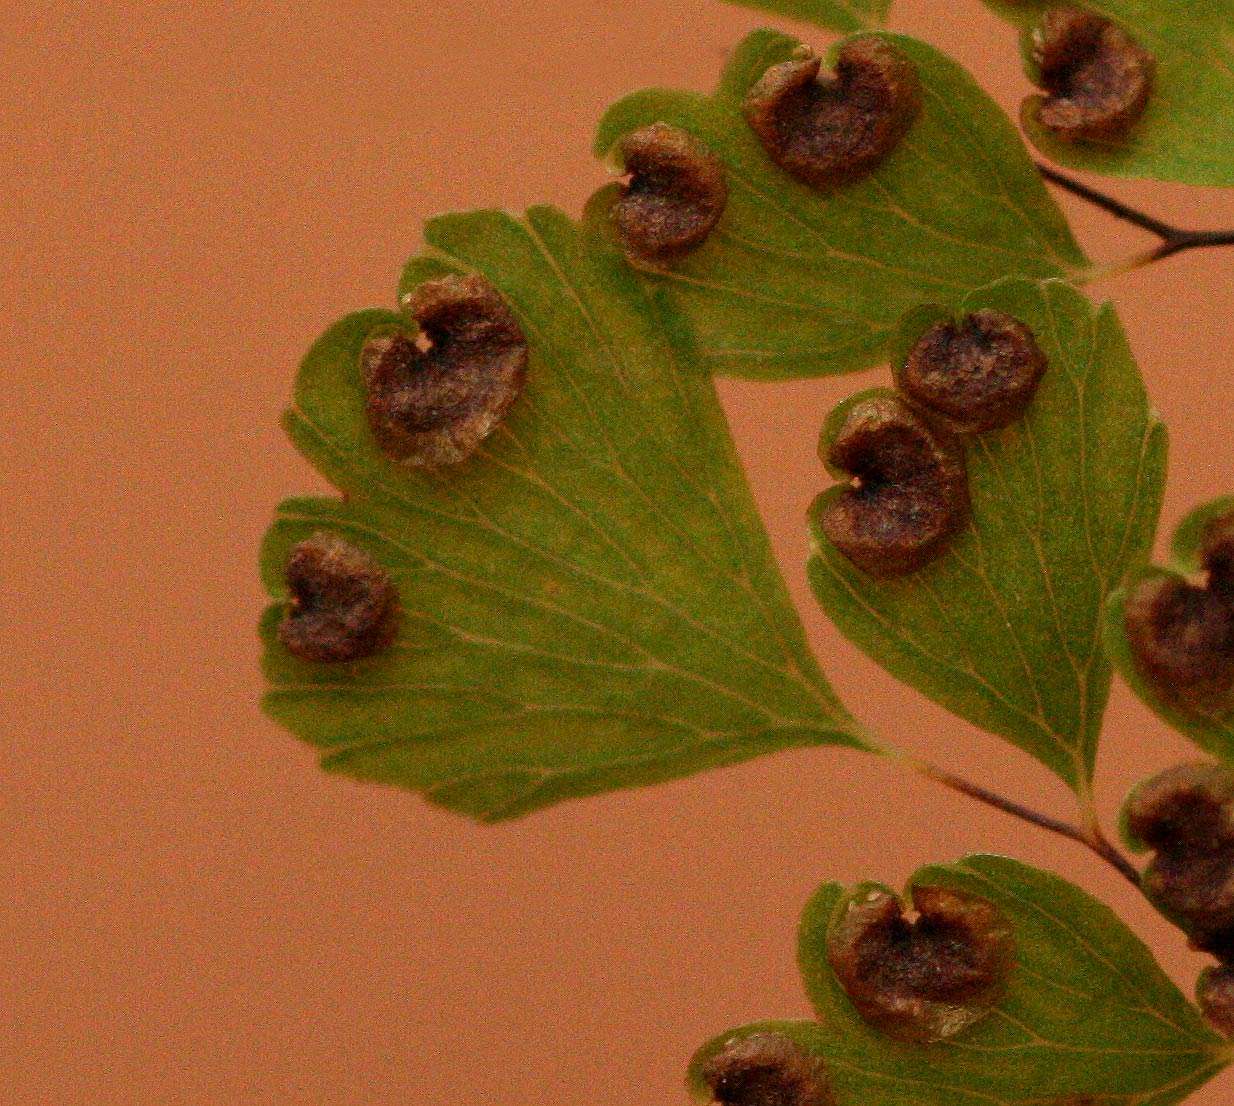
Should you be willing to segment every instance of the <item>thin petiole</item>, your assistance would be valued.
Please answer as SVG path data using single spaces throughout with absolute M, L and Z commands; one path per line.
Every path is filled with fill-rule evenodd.
M 913 757 L 906 756 L 901 758 L 905 764 L 922 776 L 1028 823 L 1082 844 L 1104 860 L 1136 887 L 1140 887 L 1140 874 L 1129 860 L 1114 847 L 1095 823 L 1083 828 L 1067 821 L 1042 813 L 940 767 Z
M 1227 246 L 1234 246 L 1234 230 L 1190 230 L 1178 227 L 1156 218 L 1048 166 L 1038 163 L 1036 167 L 1043 178 L 1121 220 L 1153 234 L 1161 240 L 1158 246 L 1105 266 L 1095 267 L 1086 274 L 1085 284 L 1129 272 L 1188 250 Z
M 1178 228 L 1159 220 L 1042 163 L 1037 163 L 1036 167 L 1043 178 L 1070 193 L 1096 206 L 1117 218 L 1146 230 L 1164 239 L 1182 233 Z

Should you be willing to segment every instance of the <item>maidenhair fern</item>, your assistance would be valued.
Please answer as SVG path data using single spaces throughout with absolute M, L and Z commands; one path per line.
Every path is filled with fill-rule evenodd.
M 907 889 L 826 884 L 804 910 L 799 960 L 815 1019 L 763 1022 L 715 1035 L 689 1068 L 699 1098 L 736 1106 L 1171 1106 L 1224 1067 L 1234 1050 L 1234 804 L 1234 499 L 1201 507 L 1181 526 L 1168 567 L 1148 565 L 1165 481 L 1166 439 L 1112 305 L 1094 306 L 1079 289 L 1102 275 L 1234 237 L 1174 228 L 1033 160 L 1012 124 L 957 64 L 927 44 L 884 31 L 888 0 L 762 0 L 751 5 L 848 35 L 823 55 L 776 31 L 758 31 L 736 48 L 713 94 L 655 89 L 625 97 L 602 118 L 594 146 L 623 179 L 596 192 L 579 222 L 550 207 L 441 216 L 425 227 L 425 250 L 406 265 L 393 308 L 354 312 L 329 328 L 304 358 L 285 425 L 294 444 L 343 494 L 282 503 L 261 556 L 272 603 L 262 621 L 270 714 L 320 750 L 328 771 L 404 787 L 482 821 L 518 816 L 563 799 L 669 779 L 796 745 L 843 745 L 881 756 L 1094 849 L 1214 959 L 1193 1006 L 1109 909 L 1059 878 L 1001 857 L 975 856 L 918 871 Z M 1046 157 L 1075 168 L 1201 184 L 1234 185 L 1234 1 L 1094 0 L 1066 7 L 1035 0 L 988 0 L 1018 28 L 1033 92 L 1023 103 L 1023 130 Z M 712 384 L 715 374 L 775 379 L 844 373 L 886 364 L 886 383 L 844 401 L 820 427 L 821 489 L 809 516 L 812 591 L 843 634 L 900 680 L 1039 760 L 1076 792 L 1077 821 L 1060 822 L 894 746 L 840 703 L 806 643 L 746 485 Z M 1128 798 L 1123 828 L 1128 847 L 1153 854 L 1141 872 L 1105 837 L 1094 812 L 1092 776 L 1113 669 L 1155 710 L 1217 760 L 1167 769 Z M 1159 236 L 1160 247 L 1115 266 L 1094 267 L 1076 244 L 1042 177 Z

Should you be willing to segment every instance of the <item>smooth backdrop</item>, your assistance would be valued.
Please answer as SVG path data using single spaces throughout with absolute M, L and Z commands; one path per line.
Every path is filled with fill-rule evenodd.
M 0 1101 L 6 1105 L 651 1106 L 679 1103 L 685 1059 L 712 1032 L 754 1017 L 807 1012 L 792 957 L 797 910 L 822 878 L 901 880 L 920 863 L 994 849 L 1058 870 L 1116 905 L 1188 990 L 1201 963 L 1131 890 L 1084 852 L 860 756 L 819 749 L 786 754 L 664 786 L 568 804 L 515 823 L 483 829 L 407 795 L 321 775 L 311 753 L 259 714 L 257 543 L 280 496 L 326 490 L 277 429 L 298 357 L 323 326 L 349 309 L 387 303 L 425 217 L 441 210 L 553 200 L 574 211 L 605 174 L 587 153 L 593 122 L 618 94 L 650 83 L 709 88 L 731 44 L 766 18 L 709 0 L 273 2 L 6 2 L 0 20 L 0 310 L 4 664 L 0 828 Z M 836 636 L 804 586 L 804 507 L 826 480 L 813 451 L 818 424 L 832 403 L 879 373 L 778 387 L 726 381 L 721 393 L 781 561 L 815 647 L 843 698 L 903 744 L 1062 814 L 1068 798 L 1034 763 L 900 688 Z M 1209 251 L 1108 283 L 1173 439 L 1165 528 L 1197 501 L 1234 489 L 1230 337 L 1234 252 Z M 1012 32 L 972 0 L 896 0 L 893 24 L 954 52 L 1012 112 L 1026 89 Z M 1116 686 L 1100 763 L 1101 807 L 1110 816 L 1130 783 L 1193 752 Z M 1159 214 L 1201 225 L 1234 225 L 1234 194 L 1114 181 L 1113 191 Z M 1094 258 L 1113 259 L 1147 243 L 1142 235 L 1068 201 L 1078 234 Z M 1234 1075 L 1194 1097 L 1195 1106 L 1229 1103 Z

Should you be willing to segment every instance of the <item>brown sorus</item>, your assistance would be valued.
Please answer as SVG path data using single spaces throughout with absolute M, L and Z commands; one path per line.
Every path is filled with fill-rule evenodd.
M 391 644 L 397 629 L 399 607 L 397 594 L 388 572 L 369 554 L 332 533 L 319 532 L 293 546 L 284 571 L 291 598 L 277 634 L 288 651 L 306 661 L 329 663 L 353 661 L 375 654 Z
M 1161 700 L 1185 712 L 1199 713 L 1228 707 L 1234 687 L 1234 606 L 1227 595 L 1211 587 L 1194 584 L 1178 576 L 1161 574 L 1146 577 L 1133 586 L 1126 601 L 1123 620 L 1125 635 L 1138 673 Z
M 766 1032 L 732 1040 L 705 1063 L 701 1075 L 719 1106 L 836 1106 L 822 1063 L 784 1034 Z
M 772 161 L 798 179 L 818 189 L 828 189 L 864 176 L 880 165 L 904 137 L 921 109 L 922 93 L 915 65 L 900 50 L 876 36 L 852 40 L 840 50 L 833 74 L 820 75 L 821 59 L 811 53 L 770 67 L 745 96 L 744 115 Z
M 1206 969 L 1199 978 L 1196 991 L 1198 1003 L 1205 1018 L 1218 1032 L 1227 1037 L 1234 1038 L 1234 969 L 1224 966 Z
M 1058 8 L 1047 12 L 1035 36 L 1034 53 L 1041 88 L 1047 93 L 1036 114 L 1041 125 L 1064 140 L 1111 140 L 1123 137 L 1144 112 L 1152 92 L 1156 60 L 1120 27 L 1104 17 L 1071 8 Z
M 622 247 L 632 260 L 663 265 L 699 247 L 713 231 L 725 208 L 728 192 L 723 164 L 695 138 L 681 129 L 662 123 L 656 123 L 624 136 L 618 147 L 628 178 L 611 212 Z
M 1129 834 L 1155 853 L 1141 879 L 1147 897 L 1187 932 L 1193 946 L 1227 960 L 1234 952 L 1234 770 L 1211 763 L 1190 763 L 1174 767 L 1141 784 L 1130 796 L 1123 816 Z
M 505 300 L 483 277 L 453 275 L 420 284 L 407 300 L 407 310 L 420 328 L 419 341 L 404 334 L 379 334 L 366 341 L 361 358 L 368 422 L 382 450 L 392 459 L 413 466 L 434 467 L 455 464 L 468 458 L 497 427 L 522 390 L 528 368 L 528 344 Z
M 925 1043 L 951 1037 L 989 1012 L 1001 997 L 1016 956 L 1013 932 L 1003 915 L 986 899 L 941 887 L 915 886 L 911 897 L 918 917 L 910 922 L 897 895 L 875 890 L 850 904 L 828 938 L 828 957 L 836 977 L 863 1020 L 894 1038 Z
M 896 366 L 896 384 L 904 394 L 959 433 L 978 433 L 1006 427 L 1023 415 L 1035 395 L 1048 363 L 1029 327 L 1004 312 L 985 308 L 967 315 L 957 322 L 941 321 L 930 327 L 917 341 L 902 365 Z
M 821 528 L 832 544 L 860 569 L 875 577 L 890 577 L 918 570 L 939 556 L 968 519 L 970 506 L 963 451 L 949 433 L 931 424 L 897 395 L 871 395 L 853 404 L 828 448 L 826 459 L 830 465 L 854 476 L 854 484 L 827 500 L 820 517 Z

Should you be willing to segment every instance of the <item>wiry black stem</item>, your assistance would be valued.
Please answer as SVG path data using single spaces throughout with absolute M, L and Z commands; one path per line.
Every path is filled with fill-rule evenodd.
M 1234 246 L 1234 230 L 1200 231 L 1180 228 L 1151 216 L 1039 162 L 1037 168 L 1042 177 L 1121 220 L 1146 230 L 1163 240 L 1161 244 L 1138 259 L 1135 267 L 1166 258 L 1186 250 L 1209 247 Z
M 1068 838 L 1085 846 L 1108 863 L 1136 887 L 1140 888 L 1140 876 L 1136 868 L 1105 837 L 1098 828 L 1085 829 L 1071 823 L 1035 810 L 932 764 L 918 761 L 912 765 L 920 774 L 951 789 L 1038 827 Z

